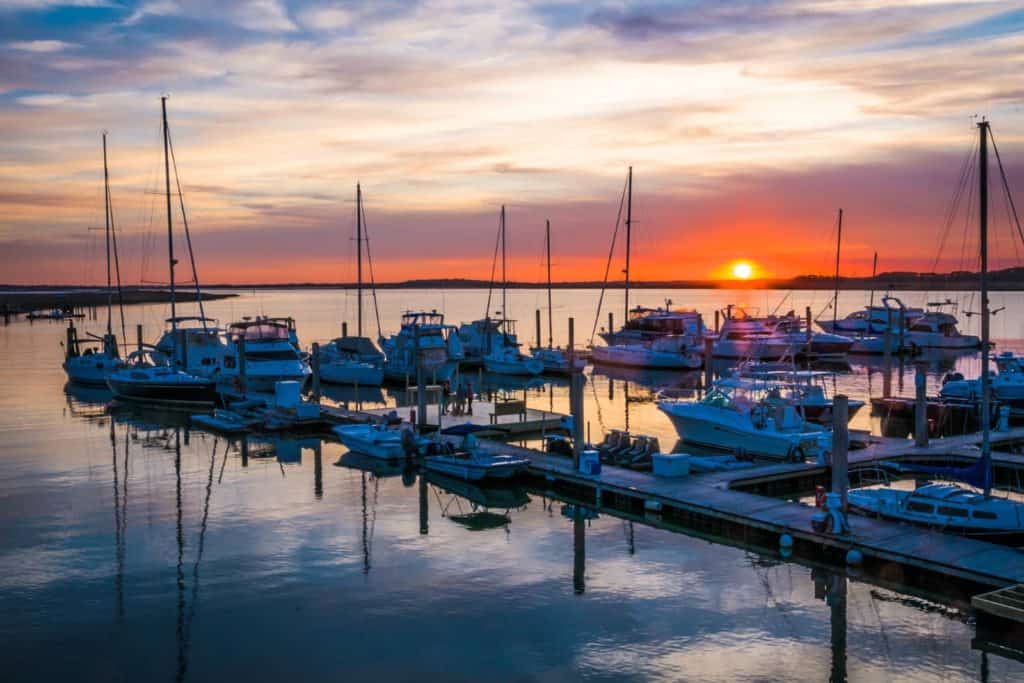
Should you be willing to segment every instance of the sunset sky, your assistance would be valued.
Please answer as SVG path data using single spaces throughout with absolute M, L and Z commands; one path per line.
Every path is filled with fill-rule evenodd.
M 826 0 L 638 2 L 442 1 L 325 4 L 294 1 L 119 0 L 2 0 L 0 9 L 0 283 L 96 283 L 101 275 L 103 216 L 101 131 L 109 131 L 112 194 L 127 283 L 166 281 L 159 96 L 167 92 L 172 134 L 203 282 L 257 283 L 354 280 L 354 184 L 362 182 L 378 281 L 430 277 L 488 277 L 500 205 L 509 205 L 510 277 L 541 280 L 544 219 L 552 220 L 556 280 L 601 279 L 627 167 L 634 166 L 634 275 L 636 279 L 728 278 L 735 260 L 752 262 L 755 277 L 832 272 L 835 210 L 845 210 L 843 270 L 867 275 L 876 249 L 881 270 L 932 270 L 952 193 L 976 134 L 973 115 L 989 117 L 1020 206 L 1024 195 L 1024 3 L 914 0 Z M 972 265 L 961 219 L 939 256 L 938 271 Z M 995 267 L 1022 264 L 1000 203 Z

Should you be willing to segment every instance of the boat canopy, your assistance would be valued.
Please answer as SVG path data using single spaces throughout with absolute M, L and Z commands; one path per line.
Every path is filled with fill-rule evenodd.
M 256 319 L 258 320 L 236 322 L 230 325 L 228 331 L 231 336 L 237 338 L 244 338 L 246 342 L 255 341 L 275 341 L 279 340 L 290 341 L 289 328 L 285 323 L 268 319 Z
M 437 325 L 439 326 L 444 324 L 444 315 L 434 310 L 428 312 L 424 311 L 407 311 L 402 315 L 401 326 L 409 326 L 416 325 L 420 326 L 429 325 Z

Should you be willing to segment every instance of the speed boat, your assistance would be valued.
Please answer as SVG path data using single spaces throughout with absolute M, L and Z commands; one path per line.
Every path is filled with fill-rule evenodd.
M 702 400 L 660 400 L 657 407 L 670 418 L 682 441 L 705 447 L 799 463 L 806 458 L 817 458 L 828 452 L 831 446 L 831 435 L 820 426 L 802 418 L 794 406 L 782 396 L 783 387 L 778 382 L 737 378 L 728 378 L 717 381 Z
M 1024 405 L 1024 359 L 1009 352 L 1003 352 L 993 359 L 998 370 L 994 373 L 990 371 L 990 385 L 993 399 L 1002 404 L 1018 407 Z M 940 394 L 943 399 L 976 402 L 981 399 L 981 378 L 966 379 L 958 373 L 952 373 L 944 376 Z
M 352 451 L 368 456 L 388 460 L 392 460 L 405 457 L 408 448 L 419 449 L 422 444 L 422 440 L 403 430 L 386 424 L 354 424 L 336 426 L 332 430 L 342 443 Z
M 229 377 L 239 377 L 241 369 L 241 343 L 244 339 L 246 387 L 257 392 L 273 392 L 276 382 L 295 381 L 303 386 L 311 374 L 310 367 L 298 349 L 293 325 L 288 324 L 288 319 L 277 319 L 258 316 L 254 319 L 246 318 L 227 327 L 227 357 L 223 374 Z

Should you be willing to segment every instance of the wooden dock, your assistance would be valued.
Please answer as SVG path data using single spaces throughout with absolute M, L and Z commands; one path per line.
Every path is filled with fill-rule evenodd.
M 532 474 L 550 488 L 571 491 L 579 500 L 590 501 L 595 509 L 658 510 L 661 517 L 701 531 L 711 531 L 765 547 L 778 547 L 781 536 L 787 533 L 794 541 L 793 552 L 821 555 L 843 565 L 849 550 L 858 550 L 863 556 L 864 568 L 893 583 L 925 583 L 941 590 L 950 577 L 968 585 L 967 593 L 1024 583 L 1024 551 L 915 526 L 854 516 L 850 518 L 852 534 L 839 536 L 812 530 L 811 519 L 817 509 L 805 504 L 735 490 L 732 485 L 743 478 L 761 475 L 758 468 L 680 478 L 667 478 L 611 466 L 603 467 L 601 475 L 594 477 L 575 472 L 568 458 L 492 441 L 483 441 L 483 449 L 530 458 Z

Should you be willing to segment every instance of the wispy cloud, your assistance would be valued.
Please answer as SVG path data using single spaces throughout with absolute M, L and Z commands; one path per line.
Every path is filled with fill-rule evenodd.
M 58 40 L 32 40 L 28 41 L 15 41 L 8 43 L 8 47 L 15 50 L 37 53 L 54 53 L 76 47 L 76 44 Z

